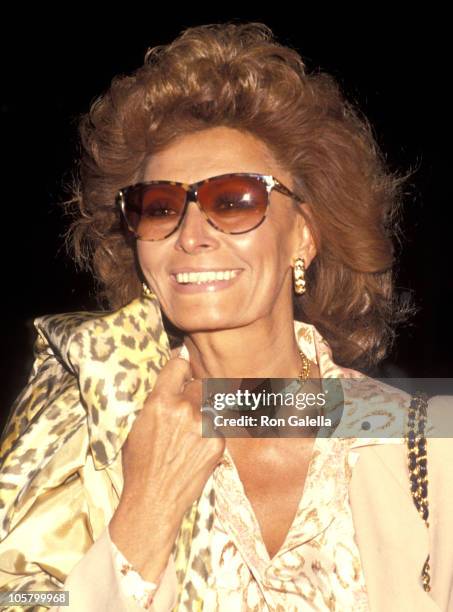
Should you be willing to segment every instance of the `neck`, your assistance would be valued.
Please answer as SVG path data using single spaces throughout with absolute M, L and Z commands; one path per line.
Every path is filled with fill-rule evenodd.
M 194 333 L 186 336 L 185 341 L 192 367 L 193 377 L 200 378 L 297 378 L 302 370 L 302 363 L 294 330 L 293 319 L 277 322 L 259 320 L 250 325 L 237 328 Z

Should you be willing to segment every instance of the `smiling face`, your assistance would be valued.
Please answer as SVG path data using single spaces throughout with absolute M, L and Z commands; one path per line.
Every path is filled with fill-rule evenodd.
M 209 224 L 195 202 L 190 202 L 183 220 L 177 231 L 164 240 L 152 242 L 137 240 L 137 256 L 147 283 L 157 296 L 163 311 L 171 322 L 186 333 L 242 327 L 267 318 L 271 320 L 278 313 L 292 318 L 292 263 L 295 256 L 303 256 L 307 268 L 316 252 L 310 232 L 302 216 L 295 211 L 290 198 L 273 189 L 270 196 L 270 206 L 265 220 L 259 227 L 247 233 L 232 235 L 221 232 Z M 168 180 L 191 183 L 213 176 L 236 172 L 248 172 L 272 175 L 293 191 L 292 177 L 280 168 L 263 142 L 252 135 L 228 127 L 220 126 L 185 136 L 175 141 L 164 150 L 150 157 L 144 169 L 143 180 Z M 174 272 L 187 270 L 236 271 L 236 277 L 215 283 L 180 285 L 176 279 L 187 281 L 188 277 L 175 277 Z

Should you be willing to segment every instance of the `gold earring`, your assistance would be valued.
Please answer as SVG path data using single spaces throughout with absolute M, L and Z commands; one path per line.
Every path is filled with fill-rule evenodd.
M 149 298 L 156 297 L 155 295 L 145 282 L 143 282 L 142 285 L 142 293 L 144 297 Z
M 294 289 L 296 294 L 300 295 L 304 293 L 306 289 L 305 270 L 304 259 L 297 257 L 294 262 L 293 278 L 294 284 Z

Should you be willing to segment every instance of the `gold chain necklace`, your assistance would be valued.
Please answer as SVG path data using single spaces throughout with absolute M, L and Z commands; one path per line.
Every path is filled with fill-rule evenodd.
M 298 377 L 300 382 L 303 383 L 307 380 L 309 374 L 311 362 L 301 349 L 299 347 L 299 353 L 301 358 L 302 364 L 302 368 L 300 372 Z

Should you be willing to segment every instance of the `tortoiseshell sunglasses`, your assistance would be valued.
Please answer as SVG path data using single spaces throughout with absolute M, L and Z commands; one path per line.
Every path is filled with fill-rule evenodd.
M 162 240 L 173 234 L 181 224 L 190 201 L 195 201 L 210 225 L 222 232 L 230 234 L 242 234 L 257 228 L 265 219 L 269 205 L 270 193 L 273 189 L 300 202 L 305 202 L 300 196 L 292 192 L 273 176 L 254 173 L 230 173 L 215 176 L 190 184 L 165 180 L 157 180 L 138 183 L 119 189 L 115 199 L 128 228 L 139 240 L 150 241 Z

